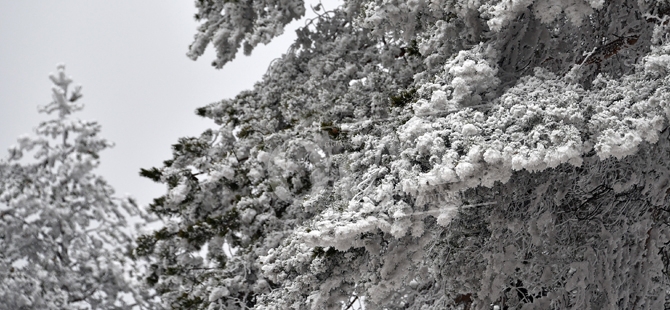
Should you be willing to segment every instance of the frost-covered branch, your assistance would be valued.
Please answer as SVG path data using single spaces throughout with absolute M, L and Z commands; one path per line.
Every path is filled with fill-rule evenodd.
M 137 252 L 153 262 L 147 278 L 168 305 L 183 309 L 333 309 L 348 305 L 352 296 L 361 296 L 367 309 L 441 309 L 497 307 L 543 309 L 659 308 L 666 303 L 669 230 L 667 226 L 668 124 L 670 96 L 670 48 L 666 42 L 665 2 L 609 1 L 356 1 L 349 1 L 298 32 L 295 48 L 274 63 L 254 89 L 196 110 L 198 115 L 212 119 L 217 126 L 198 137 L 182 138 L 173 148 L 173 157 L 161 167 L 143 170 L 142 174 L 167 186 L 166 195 L 155 200 L 150 210 L 173 219 L 165 228 L 140 238 Z M 267 13 L 277 9 L 265 3 Z M 228 255 L 226 246 L 237 249 Z

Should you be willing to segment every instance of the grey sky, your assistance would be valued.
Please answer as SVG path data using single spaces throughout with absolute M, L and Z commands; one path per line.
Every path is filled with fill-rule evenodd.
M 0 156 L 6 157 L 6 150 L 21 134 L 30 133 L 45 116 L 38 114 L 36 106 L 48 104 L 51 84 L 47 73 L 56 71 L 56 63 L 66 63 L 66 73 L 73 77 L 75 84 L 83 84 L 85 110 L 74 117 L 97 121 L 102 125 L 102 136 L 116 143 L 115 147 L 102 153 L 99 172 L 113 185 L 119 195 L 130 194 L 144 205 L 165 192 L 163 186 L 138 176 L 139 169 L 158 166 L 171 155 L 170 147 L 179 137 L 199 135 L 204 129 L 216 126 L 213 122 L 196 116 L 193 112 L 196 108 L 221 99 L 232 97 L 244 89 L 250 89 L 262 76 L 271 61 L 285 52 L 295 37 L 294 29 L 305 21 L 294 22 L 284 35 L 267 46 L 259 46 L 250 57 L 240 55 L 220 71 L 209 66 L 214 57 L 211 50 L 195 63 L 184 56 L 198 25 L 193 18 L 195 11 L 193 1 L 187 0 L 97 1 L 75 0 L 0 1 Z

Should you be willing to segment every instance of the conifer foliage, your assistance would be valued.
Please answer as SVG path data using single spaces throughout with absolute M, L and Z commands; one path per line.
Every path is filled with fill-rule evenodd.
M 82 97 L 81 86 L 71 87 L 72 79 L 65 74 L 63 65 L 59 65 L 57 73 L 49 75 L 53 85 L 51 103 L 39 109 L 41 113 L 56 114 L 52 119 L 40 123 L 33 136 L 23 136 L 10 150 L 10 158 L 0 161 L 0 282 L 0 309 L 14 310 L 23 309 L 145 309 L 153 308 L 146 293 L 131 275 L 136 267 L 128 255 L 133 245 L 133 237 L 127 222 L 130 217 L 142 215 L 132 199 L 115 198 L 113 190 L 103 179 L 91 171 L 98 166 L 99 153 L 113 144 L 98 136 L 100 125 L 93 122 L 72 119 L 71 115 L 84 107 L 77 101 Z M 33 155 L 34 159 L 22 159 L 24 155 Z
M 298 32 L 298 39 L 287 54 L 276 60 L 254 89 L 196 110 L 198 115 L 212 119 L 218 126 L 197 137 L 182 138 L 173 147 L 173 157 L 161 167 L 143 170 L 141 174 L 167 185 L 168 191 L 151 205 L 151 210 L 169 220 L 163 229 L 139 238 L 136 253 L 151 260 L 147 282 L 157 290 L 165 304 L 174 309 L 347 309 L 361 303 L 370 309 L 669 309 L 669 257 L 670 171 L 668 118 L 670 114 L 670 4 L 664 0 L 556 0 L 408 0 L 346 0 L 341 6 L 323 11 Z M 241 42 L 264 42 L 280 33 L 283 25 L 301 11 L 293 1 L 210 1 L 197 1 L 201 19 L 206 19 L 190 52 L 199 55 L 210 42 L 218 51 L 216 68 L 231 60 Z

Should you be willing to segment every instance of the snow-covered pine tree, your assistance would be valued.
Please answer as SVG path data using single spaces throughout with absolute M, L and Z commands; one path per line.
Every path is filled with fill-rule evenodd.
M 218 127 L 174 144 L 174 156 L 163 165 L 140 173 L 168 185 L 168 193 L 151 204 L 151 210 L 172 220 L 163 229 L 139 239 L 138 254 L 150 257 L 152 264 L 147 280 L 162 294 L 163 302 L 175 309 L 349 309 L 360 300 L 370 309 L 667 309 L 669 283 L 670 147 L 668 120 L 670 113 L 670 4 L 665 0 L 501 0 L 345 0 L 341 6 L 327 11 L 301 29 L 291 50 L 275 62 L 254 89 L 196 110 L 197 114 L 214 120 Z M 210 42 L 218 51 L 217 68 L 229 61 L 243 40 L 249 52 L 261 34 L 264 40 L 281 33 L 282 26 L 301 12 L 296 1 L 198 1 L 198 18 L 205 19 L 189 55 L 195 59 Z
M 146 290 L 133 274 L 137 267 L 129 255 L 135 240 L 127 221 L 133 216 L 135 221 L 141 220 L 144 215 L 130 198 L 121 199 L 114 196 L 114 191 L 103 179 L 91 171 L 98 166 L 99 152 L 111 146 L 110 142 L 99 137 L 100 125 L 94 122 L 71 119 L 71 114 L 82 109 L 80 86 L 71 88 L 72 79 L 65 74 L 63 65 L 59 65 L 56 73 L 51 75 L 53 101 L 39 110 L 44 113 L 57 115 L 53 118 L 38 125 L 34 136 L 22 136 L 10 150 L 10 157 L 0 161 L 0 293 L 0 309 L 14 310 L 23 309 L 143 309 L 154 308 Z M 34 159 L 22 159 L 24 154 L 34 155 Z

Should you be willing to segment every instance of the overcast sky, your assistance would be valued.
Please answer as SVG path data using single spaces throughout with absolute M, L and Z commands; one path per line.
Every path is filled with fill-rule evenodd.
M 131 194 L 143 205 L 164 193 L 164 186 L 138 176 L 139 169 L 160 166 L 163 160 L 171 158 L 170 146 L 183 136 L 197 136 L 204 130 L 216 125 L 209 120 L 196 116 L 193 111 L 197 108 L 222 99 L 233 97 L 242 90 L 249 89 L 260 79 L 271 61 L 286 52 L 295 37 L 295 29 L 305 21 L 298 21 L 290 25 L 283 36 L 274 40 L 270 45 L 257 48 L 250 57 L 240 55 L 220 71 L 209 66 L 214 57 L 211 49 L 196 63 L 185 56 L 198 24 L 193 18 L 195 8 L 192 0 L 93 1 L 87 0 L 22 0 L 18 1 L 0 1 L 0 156 L 6 157 L 8 147 L 14 143 L 19 135 L 31 132 L 46 116 L 38 114 L 36 106 L 47 104 L 51 100 L 49 72 L 55 72 L 57 63 L 66 63 L 66 73 L 74 79 L 74 83 L 83 85 L 83 97 L 80 102 L 85 104 L 85 109 L 73 116 L 87 120 L 97 120 L 102 126 L 102 136 L 117 144 L 101 154 L 101 167 L 97 170 L 116 190 L 118 195 Z

